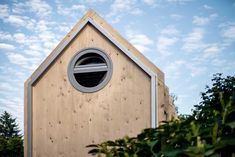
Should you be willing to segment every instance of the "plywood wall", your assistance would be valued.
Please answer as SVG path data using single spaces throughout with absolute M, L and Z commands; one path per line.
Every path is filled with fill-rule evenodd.
M 87 156 L 87 152 L 86 145 L 99 142 L 110 139 L 115 139 L 126 135 L 133 136 L 140 132 L 143 128 L 150 127 L 150 94 L 150 77 L 145 73 L 127 57 L 91 26 L 87 25 L 56 61 L 34 86 L 33 91 L 33 157 L 60 157 L 64 156 L 68 157 Z M 82 93 L 73 88 L 68 79 L 67 72 L 68 64 L 74 54 L 80 50 L 89 47 L 95 47 L 100 48 L 104 51 L 111 57 L 113 64 L 113 74 L 109 83 L 100 91 L 93 93 Z
M 72 157 L 75 156 L 88 156 L 85 146 L 92 143 L 98 143 L 104 140 L 117 138 L 125 135 L 134 136 L 144 128 L 150 127 L 150 77 L 145 73 L 105 38 L 90 25 L 83 29 L 73 42 L 70 44 L 57 60 L 33 87 L 33 156 L 41 157 L 66 156 Z M 113 62 L 113 73 L 112 78 L 108 84 L 100 91 L 88 94 L 80 92 L 74 89 L 68 80 L 67 73 L 67 67 L 70 60 L 75 53 L 82 49 L 88 47 L 95 47 L 103 49 L 111 58 Z M 173 115 L 175 114 L 175 108 L 169 100 L 169 92 L 166 87 L 164 81 L 164 73 L 146 58 L 98 15 L 94 11 L 90 10 L 75 26 L 60 43 L 59 45 L 63 44 L 74 32 L 86 18 L 90 17 L 106 30 L 120 43 L 135 55 L 140 61 L 157 74 L 157 108 L 156 108 L 159 121 L 165 120 L 164 114 L 164 110 Z M 54 50 L 39 67 L 29 79 L 25 83 L 25 153 L 27 150 L 27 85 L 30 80 L 50 59 L 59 47 Z
M 158 84 L 158 108 L 157 106 L 158 119 L 159 125 L 160 125 L 162 121 L 167 121 L 172 119 L 176 117 L 177 117 L 177 115 L 175 107 L 172 101 L 172 99 L 169 93 L 169 89 L 168 88 L 164 83 L 164 82 L 159 81 Z

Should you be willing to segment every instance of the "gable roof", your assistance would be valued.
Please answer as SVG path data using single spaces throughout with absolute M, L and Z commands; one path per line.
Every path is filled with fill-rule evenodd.
M 29 78 L 26 82 L 30 82 L 29 81 L 33 83 L 40 78 L 50 65 L 60 54 L 79 32 L 89 23 L 91 24 L 97 29 L 105 36 L 116 46 L 123 52 L 140 67 L 148 74 L 150 75 L 154 74 L 158 76 L 158 81 L 164 82 L 164 73 L 159 69 L 140 52 L 126 40 L 116 31 L 102 18 L 92 10 L 89 10 L 81 19 L 71 30 L 57 46 L 51 53 L 34 72 Z
M 123 38 L 117 32 L 92 10 L 89 10 L 87 13 L 74 27 L 64 38 L 59 44 L 52 52 L 35 71 L 29 78 L 25 83 L 25 97 L 25 105 L 27 105 L 25 109 L 26 114 L 25 118 L 27 129 L 25 129 L 27 136 L 25 139 L 27 144 L 27 150 L 28 157 L 32 157 L 32 87 L 34 84 L 43 74 L 48 68 L 57 58 L 76 36 L 88 23 L 95 27 L 101 34 L 108 38 L 110 42 L 116 46 L 124 53 L 143 70 L 150 76 L 151 80 L 151 127 L 155 128 L 158 123 L 158 118 L 157 113 L 158 109 L 157 104 L 157 81 L 160 81 L 164 83 L 164 74 L 152 63 L 146 58 L 135 48 L 127 41 Z

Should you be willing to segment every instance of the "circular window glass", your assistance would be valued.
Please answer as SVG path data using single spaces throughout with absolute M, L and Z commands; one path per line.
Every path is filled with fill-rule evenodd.
M 71 83 L 76 89 L 82 92 L 93 92 L 97 91 L 101 89 L 107 84 L 111 77 L 112 73 L 112 63 L 110 57 L 105 53 L 99 49 L 93 48 L 89 48 L 81 51 L 76 54 L 75 55 L 70 62 L 68 68 L 68 76 Z

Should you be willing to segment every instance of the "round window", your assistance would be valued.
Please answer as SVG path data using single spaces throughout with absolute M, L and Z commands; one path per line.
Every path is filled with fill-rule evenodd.
M 76 54 L 75 55 L 70 62 L 68 68 L 68 76 L 71 83 L 76 89 L 82 92 L 95 92 L 101 89 L 107 84 L 111 77 L 112 73 L 112 62 L 109 56 L 105 53 L 99 49 L 95 48 L 89 48 L 81 51 Z

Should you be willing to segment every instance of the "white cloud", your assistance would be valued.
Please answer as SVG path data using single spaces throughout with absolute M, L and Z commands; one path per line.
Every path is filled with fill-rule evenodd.
M 5 97 L 1 97 L 0 100 L 0 107 L 1 105 L 0 111 L 0 113 L 2 109 L 2 111 L 6 111 L 13 115 L 13 117 L 16 117 L 17 119 L 17 123 L 19 123 L 19 125 L 20 129 L 24 129 L 23 128 L 24 125 L 23 120 L 23 114 L 24 116 L 23 111 L 24 111 L 23 106 L 23 97 L 9 96 L 9 95 Z M 20 133 L 23 133 L 23 130 L 20 131 L 22 132 Z
M 23 45 L 25 49 L 26 47 L 27 49 L 27 47 L 41 42 L 39 38 L 37 37 L 39 36 L 33 36 L 35 35 L 28 36 L 22 33 L 15 33 L 14 35 L 13 33 L 13 38 L 16 43 L 20 43 L 22 47 Z
M 10 52 L 6 54 L 8 59 L 11 64 L 13 64 L 21 66 L 21 69 L 32 71 L 36 69 L 42 61 L 43 58 L 45 57 L 44 54 L 40 53 L 40 51 L 35 51 L 29 48 L 30 49 L 27 49 L 22 52 Z
M 13 35 L 14 38 L 17 43 L 25 43 L 26 38 L 24 34 L 22 33 L 17 33 Z
M 74 5 L 70 7 L 67 8 L 63 6 L 60 4 L 58 4 L 57 9 L 57 13 L 61 15 L 68 16 L 75 16 L 75 17 L 80 14 L 84 12 L 86 10 L 86 6 L 85 5 L 77 4 L 79 5 Z
M 163 29 L 160 31 L 160 34 L 164 35 L 175 36 L 179 34 L 179 31 L 174 27 L 176 26 L 170 25 L 167 26 Z
M 69 27 L 69 25 L 65 23 L 60 23 L 55 29 L 59 30 L 61 32 L 65 33 L 69 32 L 70 29 L 71 31 L 71 27 Z
M 4 43 L 0 43 L 0 49 L 9 50 L 14 50 L 15 48 L 15 46 L 13 45 Z
M 221 66 L 222 67 L 225 67 L 226 63 L 226 60 L 219 58 L 213 58 L 211 61 L 212 65 L 220 68 L 220 70 L 217 71 L 221 71 Z M 232 66 L 231 65 L 231 67 L 232 67 Z
M 150 6 L 156 6 L 157 0 L 142 0 L 144 3 Z
M 6 106 L 10 108 L 15 108 L 13 107 L 19 106 L 17 107 L 22 106 L 23 108 L 23 101 L 19 98 L 8 98 L 10 99 L 6 98 L 0 98 L 0 104 Z
M 34 51 L 38 51 L 42 50 L 42 46 L 38 43 L 36 44 L 34 44 L 29 46 L 30 50 Z
M 182 15 L 176 14 L 171 14 L 170 17 L 175 20 L 177 21 L 182 19 L 184 17 Z
M 212 7 L 206 4 L 204 6 L 203 4 L 203 8 L 207 9 L 208 10 L 214 9 Z
M 14 84 L 7 82 L 0 82 L 0 91 L 2 91 L 7 92 L 5 91 L 10 92 L 12 92 L 17 90 L 17 88 L 12 85 Z
M 119 19 L 122 13 L 123 16 L 125 14 L 140 15 L 144 12 L 139 8 L 137 6 L 137 1 L 135 0 L 116 0 L 112 3 L 111 8 L 111 10 L 109 14 L 108 13 L 107 17 L 112 17 L 118 15 L 119 15 Z M 116 20 L 115 20 L 116 22 L 118 21 Z
M 143 2 L 149 5 L 151 5 L 155 4 L 156 0 L 142 0 Z
M 173 60 L 175 61 L 171 62 L 164 67 L 164 69 L 163 69 L 166 74 L 166 77 L 169 78 L 176 79 L 180 77 L 182 73 L 182 69 L 185 65 L 186 62 L 183 60 Z
M 208 20 L 210 19 L 206 17 L 202 17 L 194 16 L 193 19 L 193 24 L 201 26 L 206 25 L 208 24 L 210 20 Z
M 191 2 L 193 0 L 167 0 L 168 2 L 175 3 L 184 4 L 188 2 Z
M 21 65 L 28 65 L 29 60 L 30 59 L 26 57 L 21 54 L 15 53 L 10 53 L 7 55 L 9 60 L 12 64 Z
M 15 15 L 10 15 L 9 17 L 4 20 L 7 22 L 15 25 L 24 26 L 25 24 L 25 19 L 23 17 Z
M 36 55 L 32 55 L 31 57 L 18 53 L 12 52 L 11 53 L 7 53 L 8 60 L 9 60 L 11 64 L 13 64 L 21 66 L 23 68 L 31 71 L 36 69 L 37 65 L 38 66 L 42 59 L 42 57 L 37 57 Z
M 25 3 L 30 7 L 31 7 L 31 11 L 35 13 L 36 13 L 37 16 L 41 17 L 45 17 L 51 14 L 52 10 L 52 8 L 46 1 L 40 0 L 31 0 Z
M 162 55 L 166 56 L 170 55 L 170 52 L 168 50 L 169 47 L 175 44 L 178 40 L 176 37 L 168 37 L 160 36 L 157 40 L 157 51 L 161 53 Z
M 55 35 L 55 34 L 50 31 L 45 31 L 43 32 L 42 32 L 38 35 L 39 39 L 40 40 L 42 41 L 40 42 L 50 42 L 54 40 L 56 36 Z
M 106 2 L 108 0 L 86 0 L 90 3 L 95 3 L 102 2 Z
M 192 32 L 188 34 L 187 35 L 183 40 L 184 43 L 183 44 L 182 49 L 188 52 L 191 52 L 196 50 L 199 51 L 204 48 L 205 48 L 206 44 L 203 43 L 202 40 L 204 36 L 205 32 L 204 29 L 200 28 L 194 28 Z
M 193 22 L 192 23 L 199 26 L 204 26 L 208 24 L 209 24 L 209 22 L 217 17 L 217 14 L 212 14 L 208 17 L 204 17 L 194 16 L 193 18 Z
M 213 44 L 209 46 L 203 50 L 203 58 L 215 58 L 217 55 L 221 50 L 221 48 L 218 48 L 220 47 L 216 44 Z
M 13 38 L 15 42 L 20 44 L 20 48 L 22 49 L 18 49 L 18 51 L 20 50 L 22 55 L 23 54 L 29 55 L 32 57 L 39 57 L 39 59 L 43 59 L 41 58 L 46 56 L 43 55 L 50 53 L 53 48 L 55 48 L 56 44 L 58 43 L 58 39 L 61 38 L 60 33 L 58 33 L 57 29 L 56 31 L 52 31 L 52 28 L 57 24 L 54 22 L 50 22 L 45 20 L 41 20 L 36 23 L 34 28 L 33 31 L 34 31 L 36 35 L 27 35 L 20 32 L 18 33 L 13 34 Z
M 28 1 L 21 3 L 23 2 L 19 3 L 20 2 L 16 3 L 13 3 L 12 9 L 12 13 L 18 14 L 22 14 L 27 12 L 32 13 L 32 12 L 36 14 L 38 17 L 43 18 L 48 17 L 52 12 L 52 7 L 44 0 L 28 0 Z
M 87 3 L 91 4 L 100 3 L 107 2 L 109 0 L 81 0 L 81 3 Z
M 170 26 L 167 26 L 163 29 L 160 31 L 160 34 L 157 40 L 157 51 L 163 55 L 163 56 L 167 56 L 171 54 L 169 51 L 169 48 L 175 44 L 178 40 L 179 31 L 172 25 L 168 25 Z
M 146 35 L 131 31 L 128 31 L 127 33 L 126 31 L 127 37 L 129 40 L 140 52 L 145 53 L 149 50 L 149 48 L 153 43 L 153 41 L 148 37 Z
M 188 67 L 191 71 L 190 75 L 193 77 L 199 76 L 203 74 L 207 71 L 207 67 L 197 65 L 189 64 L 188 65 L 187 69 Z
M 197 84 L 192 84 L 188 86 L 188 89 L 191 90 L 195 90 L 200 86 Z
M 24 27 L 31 30 L 32 29 L 33 29 L 35 24 L 35 20 L 33 20 L 26 16 L 12 15 L 10 15 L 4 18 L 3 19 L 4 22 L 7 23 L 8 23 L 14 26 L 19 27 Z
M 42 46 L 42 45 L 39 41 L 33 42 L 31 43 L 33 44 L 29 44 L 32 42 L 29 40 L 30 41 L 26 40 L 24 44 L 25 44 L 25 48 L 23 49 L 22 54 L 27 55 L 31 58 L 31 57 L 34 58 L 42 59 L 44 57 L 43 53 L 45 53 L 46 49 L 46 48 Z
M 134 15 L 140 15 L 144 12 L 140 9 L 138 8 L 134 8 L 136 9 L 133 9 L 130 13 Z
M 16 27 L 24 27 L 30 30 L 32 30 L 33 29 L 36 22 L 37 21 L 33 19 L 27 16 L 26 16 L 11 14 L 14 11 L 10 12 L 10 10 L 8 6 L 9 5 L 0 5 L 0 19 L 2 19 L 4 23 L 8 23 Z M 26 7 L 27 5 L 23 3 L 19 3 L 21 4 L 17 7 L 22 6 L 20 7 L 25 7 L 21 9 L 25 11 L 28 10 L 28 7 Z M 15 5 L 12 7 L 16 7 Z M 14 10 L 14 9 L 15 8 L 11 9 Z
M 49 26 L 52 25 L 50 23 L 44 20 L 41 20 L 37 22 L 35 29 L 36 32 L 43 32 L 49 30 Z
M 3 5 L 0 4 L 0 18 L 4 18 L 8 16 L 9 14 L 9 9 L 8 5 L 5 4 Z
M 121 12 L 127 10 L 129 11 L 130 10 L 132 5 L 134 5 L 136 1 L 134 0 L 115 0 L 113 4 L 111 6 L 113 12 Z
M 40 51 L 29 49 L 25 50 L 24 49 L 24 54 L 26 54 L 30 56 L 31 58 L 32 56 L 37 58 L 39 57 L 42 58 L 42 53 Z
M 46 42 L 43 44 L 45 48 L 49 49 L 49 51 L 51 51 L 58 45 L 59 41 L 60 40 L 55 40 L 51 42 Z M 46 52 L 46 54 L 50 53 L 51 52 Z
M 235 23 L 230 23 L 232 24 L 228 24 L 227 27 L 226 25 L 222 31 L 222 36 L 229 39 L 235 39 Z
M 21 55 L 20 58 L 21 60 L 22 58 L 23 60 L 24 55 L 35 58 L 39 58 L 36 60 L 36 64 L 39 62 L 37 61 L 42 59 L 52 51 L 58 43 L 58 34 L 55 33 L 51 31 L 48 31 L 52 28 L 51 27 L 47 25 L 53 25 L 53 23 L 49 23 L 41 20 L 37 26 L 35 28 L 35 32 L 39 35 L 34 35 L 28 36 L 22 33 L 15 33 L 13 36 L 14 40 L 16 43 L 20 43 L 21 49 L 18 49 L 18 50 L 23 57 Z M 13 55 L 12 54 L 8 56 L 11 59 Z
M 12 40 L 13 39 L 11 34 L 7 32 L 4 32 L 0 31 L 0 40 Z
M 21 3 L 17 2 L 19 3 L 14 3 L 12 7 L 12 12 L 16 14 L 21 14 L 27 11 L 25 8 L 27 6 L 23 3 Z
M 118 14 L 120 15 L 116 15 L 114 16 L 110 14 L 107 15 L 109 16 L 113 16 L 110 21 L 114 24 L 118 23 L 121 19 L 122 15 Z
M 225 22 L 227 23 L 223 23 L 219 25 L 220 30 L 221 28 L 220 34 L 223 40 L 223 43 L 221 45 L 225 48 L 231 46 L 235 41 L 235 22 Z

